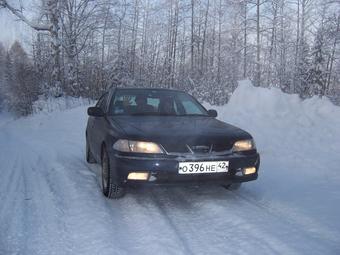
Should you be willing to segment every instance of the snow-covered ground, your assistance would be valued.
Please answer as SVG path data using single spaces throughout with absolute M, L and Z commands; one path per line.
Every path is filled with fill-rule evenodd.
M 0 112 L 0 129 L 1 127 L 1 126 L 5 125 L 9 122 L 13 120 L 14 118 L 10 113 L 6 112 Z
M 122 200 L 108 200 L 101 194 L 99 180 L 99 168 L 84 163 L 84 131 L 86 123 L 86 107 L 82 106 L 69 110 L 38 114 L 31 117 L 14 120 L 4 116 L 0 117 L 0 254 L 195 254 L 340 254 L 340 135 L 340 108 L 332 105 L 329 101 L 315 98 L 301 102 L 298 97 L 284 94 L 275 89 L 252 88 L 249 84 L 241 84 L 232 97 L 228 105 L 218 108 L 219 118 L 243 128 L 253 134 L 262 157 L 259 180 L 245 184 L 239 191 L 228 191 L 220 187 L 149 187 L 132 189 Z

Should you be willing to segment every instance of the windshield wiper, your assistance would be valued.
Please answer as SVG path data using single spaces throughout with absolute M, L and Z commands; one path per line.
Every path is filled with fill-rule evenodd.
M 137 113 L 131 113 L 127 115 L 138 116 L 149 116 L 147 115 L 152 116 L 158 116 L 162 114 L 155 112 L 141 112 Z
M 199 116 L 206 117 L 209 115 L 201 114 L 182 114 L 180 115 L 176 115 L 179 116 Z
M 136 112 L 138 113 L 131 113 L 126 115 L 137 116 L 181 116 L 179 117 L 186 116 L 197 116 L 206 117 L 209 115 L 201 114 L 171 114 L 155 112 L 138 112 L 140 113 Z

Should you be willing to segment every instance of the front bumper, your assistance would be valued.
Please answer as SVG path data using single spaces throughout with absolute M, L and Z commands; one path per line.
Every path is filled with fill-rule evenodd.
M 115 165 L 116 167 L 118 181 L 123 184 L 176 184 L 201 183 L 226 184 L 245 182 L 257 179 L 260 162 L 260 157 L 257 152 L 244 154 L 240 153 L 233 153 L 225 155 L 209 155 L 197 156 L 193 155 L 153 157 L 133 155 L 133 156 L 120 153 L 116 151 L 111 151 L 110 154 L 111 165 Z M 226 173 L 212 173 L 190 174 L 178 174 L 178 168 L 179 162 L 184 162 L 186 161 L 229 161 L 229 171 Z M 144 181 L 127 180 L 129 172 L 149 172 L 149 179 Z M 254 174 L 242 175 L 242 169 L 247 167 L 255 167 L 256 171 Z

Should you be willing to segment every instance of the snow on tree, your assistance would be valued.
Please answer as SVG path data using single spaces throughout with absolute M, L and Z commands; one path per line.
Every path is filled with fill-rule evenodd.
M 4 106 L 4 92 L 5 94 L 4 87 L 4 78 L 5 66 L 6 52 L 4 47 L 2 43 L 0 41 L 0 112 Z
M 313 48 L 311 53 L 312 59 L 312 66 L 310 70 L 309 71 L 309 81 L 313 94 L 321 96 L 325 95 L 326 85 L 325 59 L 323 50 L 324 44 L 323 31 L 319 30 L 318 30 L 315 41 L 315 44 Z
M 203 101 L 207 101 L 213 104 L 225 104 L 235 89 L 240 79 L 250 79 L 258 86 L 279 88 L 286 93 L 297 93 L 302 98 L 318 95 L 332 96 L 340 91 L 339 58 L 339 13 L 340 1 L 304 0 L 268 0 L 264 1 L 250 0 L 161 0 L 157 1 L 143 0 L 41 0 L 41 4 L 34 3 L 38 10 L 39 16 L 32 22 L 20 7 L 20 1 L 10 1 L 0 0 L 0 6 L 7 9 L 38 32 L 34 36 L 32 51 L 34 69 L 39 75 L 42 93 L 47 96 L 69 95 L 96 98 L 106 89 L 111 86 L 163 87 L 180 89 L 190 92 Z
M 11 47 L 8 53 L 6 58 L 5 69 L 5 89 L 6 93 L 5 96 L 8 103 L 8 108 L 19 115 L 27 115 L 33 112 L 32 106 L 34 101 L 38 99 L 39 91 L 39 82 L 37 79 L 37 75 L 31 62 L 26 53 L 22 47 L 19 42 L 16 41 Z

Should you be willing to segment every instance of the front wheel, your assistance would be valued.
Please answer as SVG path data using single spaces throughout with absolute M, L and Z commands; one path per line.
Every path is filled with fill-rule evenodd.
M 125 194 L 125 187 L 123 187 L 123 185 L 118 183 L 116 174 L 116 170 L 115 166 L 111 166 L 109 156 L 105 148 L 103 149 L 102 158 L 102 189 L 103 193 L 106 197 L 111 198 L 117 199 L 123 197 Z

